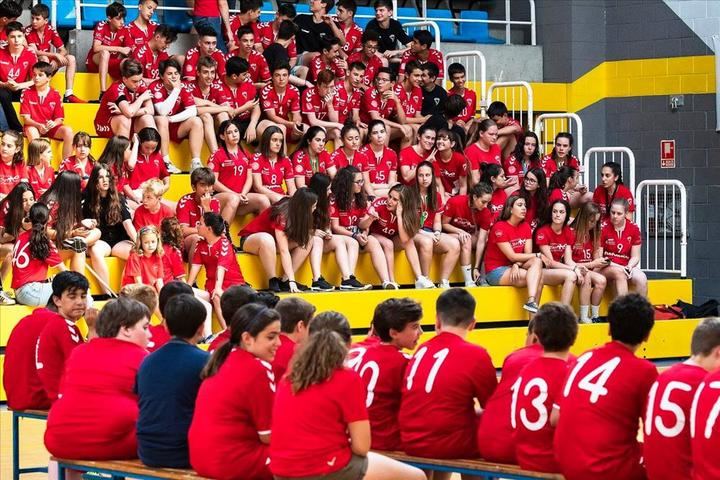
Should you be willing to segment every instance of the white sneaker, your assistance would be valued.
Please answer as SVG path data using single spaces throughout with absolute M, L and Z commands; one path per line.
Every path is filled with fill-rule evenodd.
M 471 281 L 465 281 L 464 284 L 465 287 L 472 287 L 476 286 L 475 282 Z
M 397 290 L 401 287 L 396 282 L 388 281 L 384 281 L 382 285 L 383 289 L 392 290 Z
M 440 287 L 438 288 L 446 289 L 450 288 L 450 284 L 449 280 L 445 279 L 441 280 L 438 286 Z
M 0 305 L 14 305 L 16 304 L 16 300 L 11 297 L 8 293 L 2 290 L 0 290 Z
M 579 321 L 580 324 L 589 324 L 593 323 L 591 319 L 589 318 L 584 318 L 586 319 L 580 318 Z
M 165 162 L 165 163 L 168 173 L 173 174 L 178 174 L 183 172 L 171 162 L 167 161 L 169 162 Z
M 202 162 L 199 160 L 201 159 L 193 159 L 191 162 L 190 173 L 191 173 L 195 170 L 203 167 Z
M 420 276 L 415 282 L 415 288 L 418 289 L 425 289 L 436 288 L 433 282 L 426 277 L 424 276 Z

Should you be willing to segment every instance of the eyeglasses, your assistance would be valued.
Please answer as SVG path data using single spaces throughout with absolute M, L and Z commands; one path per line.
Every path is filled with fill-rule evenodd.
M 388 78 L 380 77 L 376 77 L 376 82 L 381 83 L 389 82 L 392 81 Z
M 536 179 L 532 179 L 527 177 L 524 178 L 524 183 L 533 184 L 537 183 L 537 181 Z

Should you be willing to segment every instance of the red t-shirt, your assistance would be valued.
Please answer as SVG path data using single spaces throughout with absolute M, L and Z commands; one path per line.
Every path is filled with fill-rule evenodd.
M 315 114 L 317 120 L 330 121 L 328 117 L 328 106 L 322 97 L 318 94 L 316 85 L 305 90 L 303 94 L 302 105 L 302 112 L 304 120 L 309 124 L 308 114 L 313 113 Z
M 6 195 L 22 180 L 28 180 L 28 175 L 26 166 L 21 163 L 16 164 L 16 163 L 7 164 L 0 160 L 0 194 Z
M 336 93 L 333 99 L 333 105 L 338 114 L 338 119 L 339 123 L 345 123 L 346 119 L 351 118 L 354 110 L 359 110 L 362 99 L 362 91 L 353 89 L 351 86 L 351 92 L 346 91 L 344 81 L 336 81 L 335 85 Z
M 292 85 L 288 85 L 285 92 L 281 95 L 275 90 L 272 84 L 268 84 L 262 89 L 260 94 L 262 110 L 265 111 L 272 109 L 276 115 L 285 120 L 290 120 L 290 112 L 301 112 L 300 99 L 300 95 L 298 89 Z
M 482 163 L 495 164 L 501 165 L 501 157 L 502 153 L 500 147 L 496 144 L 492 144 L 489 150 L 487 151 L 482 150 L 477 142 L 476 142 L 466 148 L 464 153 L 470 162 L 471 170 L 475 171 L 480 169 Z
M 498 188 L 493 191 L 491 199 L 487 207 L 492 215 L 492 219 L 493 223 L 497 221 L 501 214 L 507 199 L 507 195 L 504 189 Z
M 197 227 L 201 218 L 205 212 L 203 206 L 195 199 L 195 193 L 189 193 L 180 198 L 177 204 L 176 210 L 176 214 L 179 224 L 193 228 Z M 216 198 L 212 198 L 210 204 L 210 211 L 216 213 L 220 213 L 220 206 L 219 202 Z
M 51 402 L 46 393 L 37 371 L 36 364 L 36 348 L 39 337 L 49 318 L 56 316 L 57 314 L 45 308 L 36 308 L 28 315 L 22 318 L 11 331 L 5 351 L 3 374 L 3 385 L 7 398 L 8 408 L 15 410 L 38 409 L 44 410 L 50 408 Z
M 568 193 L 564 190 L 559 188 L 555 188 L 551 190 L 551 191 L 548 197 L 548 205 L 552 205 L 556 201 L 563 200 L 569 203 L 570 199 Z
M 355 372 L 345 368 L 339 368 L 334 371 L 326 381 L 312 385 L 306 389 L 294 394 L 286 378 L 280 381 L 275 400 L 272 423 L 272 440 L 270 448 L 270 467 L 274 475 L 290 477 L 299 477 L 330 474 L 344 468 L 349 462 L 352 456 L 347 431 L 347 424 L 354 422 L 368 420 L 368 412 L 365 404 L 367 393 L 361 378 Z M 299 412 L 312 412 L 312 415 L 297 414 Z
M 430 209 L 425 196 L 421 196 L 420 209 L 421 228 L 434 229 L 434 222 L 437 215 L 442 215 L 444 212 L 444 206 L 442 201 L 442 197 L 439 192 L 436 192 L 436 197 L 435 202 L 436 205 L 435 209 Z
M 362 39 L 363 30 L 354 22 L 347 28 L 342 24 L 336 22 L 339 29 L 342 30 L 345 37 L 345 44 L 343 44 L 341 48 L 345 54 L 349 55 L 355 52 L 360 52 L 362 48 L 361 37 Z
M 317 77 L 320 72 L 324 70 L 328 70 L 335 74 L 336 79 L 343 79 L 345 76 L 345 70 L 340 67 L 337 59 L 333 60 L 331 64 L 328 64 L 323 57 L 322 53 L 318 53 L 311 59 L 309 67 L 309 80 L 313 81 L 317 81 Z
M 75 323 L 56 313 L 48 318 L 46 324 L 41 333 L 36 346 L 36 364 L 37 372 L 47 396 L 52 403 L 57 399 L 61 378 L 65 370 L 65 364 L 73 349 L 84 342 L 84 338 Z
M 521 222 L 518 226 L 514 226 L 506 221 L 501 221 L 494 224 L 489 233 L 487 246 L 485 254 L 485 265 L 487 274 L 495 269 L 502 266 L 509 266 L 513 264 L 502 252 L 498 247 L 498 243 L 509 242 L 515 254 L 524 252 L 526 242 L 532 240 L 532 232 L 530 226 L 525 222 Z
M 328 169 L 333 166 L 329 153 L 325 150 L 321 151 L 316 160 L 313 162 L 305 149 L 299 149 L 293 154 L 292 161 L 295 176 L 304 176 L 306 180 L 307 185 L 315 172 L 327 173 Z
M 34 85 L 22 92 L 20 110 L 20 115 L 29 115 L 33 121 L 44 124 L 51 120 L 55 121 L 60 120 L 64 120 L 64 111 L 61 97 L 57 90 L 51 88 L 41 97 Z
M 395 213 L 388 210 L 387 205 L 387 197 L 381 197 L 374 200 L 368 208 L 368 214 L 375 218 L 370 227 L 370 233 L 380 235 L 391 238 L 398 234 L 398 219 Z
M 163 160 L 162 154 L 158 151 L 147 156 L 141 153 L 138 153 L 136 165 L 129 173 L 128 185 L 134 190 L 139 189 L 144 182 L 151 179 L 163 179 L 170 176 Z
M 226 97 L 225 86 L 229 92 L 229 87 L 222 82 L 215 80 L 209 87 L 206 92 L 202 91 L 198 83 L 198 79 L 194 79 L 196 80 L 183 82 L 183 87 L 189 91 L 194 98 L 198 98 L 210 101 L 217 105 L 221 105 L 227 101 L 229 101 Z M 235 104 L 234 108 L 238 108 Z
M 156 325 L 149 325 L 149 331 L 151 332 L 152 336 L 151 340 L 147 347 L 147 351 L 151 353 L 155 351 L 167 343 L 171 338 L 171 337 L 165 325 L 163 324 L 158 324 Z
M 469 204 L 469 195 L 456 195 L 448 200 L 445 205 L 443 215 L 450 220 L 449 224 L 473 234 L 478 229 L 489 231 L 492 225 L 492 216 L 488 207 L 480 211 L 472 209 Z
M 161 202 L 159 210 L 155 213 L 150 212 L 144 205 L 140 205 L 135 211 L 133 217 L 133 224 L 137 230 L 148 225 L 155 225 L 159 230 L 163 219 L 175 216 L 175 212 L 171 208 Z
M 396 102 L 393 100 L 384 100 L 378 90 L 370 86 L 365 92 L 362 99 L 360 109 L 360 120 L 364 123 L 369 123 L 372 119 L 370 112 L 377 112 L 382 119 L 389 120 L 393 118 L 397 112 L 396 111 Z
M 167 116 L 175 115 L 191 107 L 195 106 L 195 102 L 193 97 L 186 89 L 181 87 L 178 92 L 180 92 Z M 172 91 L 167 89 L 163 83 L 163 79 L 159 79 L 150 84 L 149 88 L 152 94 L 152 98 L 153 104 L 157 104 L 161 103 L 167 99 Z
M 513 177 L 517 176 L 518 180 L 518 187 L 523 184 L 525 174 L 530 166 L 531 165 L 523 165 L 522 161 L 517 159 L 513 153 L 504 160 L 502 165 L 505 174 L 509 177 Z
M 251 50 L 247 58 L 245 59 L 248 63 L 249 67 L 248 71 L 249 77 L 251 83 L 260 83 L 269 82 L 271 78 L 271 72 L 264 56 L 254 50 Z M 233 56 L 241 57 L 236 50 Z
M 497 385 L 496 373 L 486 349 L 471 343 L 452 333 L 440 333 L 421 345 L 415 353 L 406 371 L 403 387 L 399 419 L 403 449 L 407 454 L 432 458 L 475 458 L 478 454 L 475 442 L 475 436 L 478 420 L 474 407 L 476 398 L 483 408 Z
M 428 48 L 428 57 L 426 61 L 421 60 L 411 49 L 407 49 L 404 53 L 401 58 L 400 74 L 405 74 L 405 65 L 411 61 L 414 61 L 420 64 L 427 63 L 433 63 L 438 67 L 439 73 L 437 79 L 444 79 L 444 59 L 441 52 L 432 48 Z
M 360 62 L 366 66 L 363 81 L 366 87 L 371 87 L 379 69 L 383 66 L 382 60 L 376 55 L 374 55 L 368 60 L 364 60 L 362 52 L 357 52 L 350 55 L 347 60 L 348 66 L 355 62 Z
M 185 273 L 186 273 L 181 251 L 177 248 L 164 242 L 163 247 L 164 254 L 162 258 L 163 260 L 164 283 L 166 284 L 180 277 L 184 277 Z
M 541 355 L 543 351 L 542 345 L 534 344 L 519 349 L 509 354 L 503 362 L 501 379 L 497 387 L 489 399 L 480 418 L 477 433 L 477 443 L 481 457 L 488 461 L 503 463 L 516 463 L 514 435 L 514 429 L 511 422 L 511 409 L 512 393 L 511 389 L 523 368 L 533 360 Z
M 41 172 L 34 166 L 27 166 L 27 172 L 28 180 L 33 188 L 36 198 L 38 198 L 48 190 L 52 184 L 55 178 L 55 172 L 51 165 L 45 165 Z
M 348 158 L 347 154 L 343 148 L 339 148 L 331 154 L 330 161 L 333 166 L 338 170 L 350 165 L 356 167 L 360 172 L 364 172 L 368 170 L 368 163 L 369 161 L 367 157 L 362 151 L 363 149 L 356 151 L 351 159 Z
M 268 207 L 243 228 L 239 233 L 239 237 L 246 237 L 255 233 L 268 233 L 274 236 L 275 230 L 285 230 L 285 220 L 281 217 L 271 218 L 272 211 L 272 207 Z
M 122 81 L 115 81 L 103 95 L 95 117 L 95 127 L 98 134 L 108 134 L 112 135 L 110 125 L 110 121 L 114 115 L 110 111 L 109 104 L 119 105 L 122 101 L 126 101 L 130 104 L 148 88 L 142 82 L 137 90 L 133 91 L 126 87 Z
M 217 1 L 202 0 L 198 0 L 194 2 L 193 16 L 204 17 L 213 17 L 218 18 L 220 17 L 220 13 Z
M 613 341 L 578 356 L 576 365 L 569 374 L 559 403 L 560 415 L 554 439 L 555 457 L 566 480 L 605 480 L 610 478 L 625 479 L 645 479 L 645 471 L 641 464 L 642 451 L 637 439 L 639 420 L 643 414 L 648 393 L 657 376 L 655 366 L 646 360 L 637 358 L 633 352 L 618 342 Z
M 148 257 L 133 251 L 126 262 L 123 272 L 123 276 L 121 286 L 137 283 L 135 279 L 138 275 L 143 280 L 140 282 L 146 285 L 154 286 L 157 280 L 164 278 L 163 262 L 160 255 L 152 255 Z
M 370 346 L 353 346 L 348 354 L 347 366 L 358 372 L 364 382 L 367 392 L 365 404 L 368 410 L 372 434 L 371 448 L 377 450 L 396 451 L 402 448 L 398 420 L 400 408 L 402 385 L 409 357 L 392 345 L 378 343 Z
M 603 256 L 610 259 L 612 262 L 622 266 L 628 265 L 631 255 L 632 246 L 638 246 L 642 244 L 642 239 L 640 231 L 637 225 L 626 219 L 624 229 L 619 231 L 610 223 L 606 224 L 601 231 L 601 238 L 600 242 L 603 249 Z
M 236 193 L 242 193 L 247 181 L 249 167 L 249 163 L 245 154 L 240 147 L 236 153 L 231 153 L 224 148 L 220 148 L 212 154 L 208 160 L 207 166 L 215 173 L 216 179 L 229 189 Z
M 0 49 L 0 81 L 7 82 L 11 79 L 18 83 L 26 82 L 31 79 L 32 69 L 33 65 L 38 61 L 37 56 L 27 48 L 23 47 L 17 58 L 14 58 L 7 47 Z
M 39 30 L 34 30 L 32 26 L 27 26 L 24 31 L 27 44 L 35 47 L 37 51 L 44 52 L 50 52 L 52 47 L 58 49 L 64 46 L 64 44 L 56 29 L 49 23 Z
M 126 45 L 125 36 L 128 32 L 123 28 L 113 32 L 110 26 L 110 23 L 104 20 L 95 25 L 93 32 L 93 42 L 98 41 L 104 46 L 112 46 L 117 47 Z M 86 58 L 86 64 L 89 65 L 94 64 L 92 58 L 96 52 L 94 52 L 91 45 Z M 111 52 L 110 57 L 114 59 L 122 58 L 120 52 Z
M 221 289 L 224 290 L 235 285 L 244 285 L 245 281 L 241 272 L 232 244 L 229 239 L 223 236 L 211 245 L 203 238 L 197 243 L 192 261 L 193 265 L 201 265 L 205 267 L 206 275 L 205 289 L 209 292 L 214 292 L 218 268 L 224 268 L 225 272 Z
M 574 262 L 579 263 L 584 263 L 589 262 L 593 260 L 593 256 L 596 249 L 591 238 L 588 238 L 583 242 L 576 238 L 575 242 L 572 246 L 572 257 Z M 573 236 L 575 233 L 573 230 Z
M 374 152 L 368 143 L 358 151 L 367 159 L 366 167 L 363 171 L 368 171 L 371 183 L 376 184 L 384 184 L 390 182 L 390 172 L 398 171 L 398 159 L 395 151 L 384 145 L 383 150 L 379 153 Z
M 290 365 L 290 362 L 297 347 L 297 343 L 284 333 L 280 333 L 280 339 L 281 343 L 272 362 L 272 368 L 276 381 L 280 381 L 284 376 Z
M 552 157 L 549 153 L 541 158 L 539 164 L 533 165 L 533 168 L 539 167 L 545 172 L 546 178 L 550 179 L 554 173 L 558 170 L 558 166 L 556 161 Z M 575 156 L 571 156 L 567 161 L 566 165 L 580 171 L 580 164 L 578 160 Z M 513 124 L 518 125 L 520 123 L 513 119 Z M 520 139 L 518 137 L 518 142 Z
M 151 20 L 145 29 L 142 29 L 134 20 L 123 27 L 124 37 L 124 46 L 128 46 L 135 47 L 147 44 L 153 37 L 158 25 L 159 24 Z
M 565 378 L 569 369 L 569 364 L 564 359 L 539 357 L 529 363 L 522 371 L 518 379 L 511 388 L 513 395 L 511 421 L 515 431 L 514 437 L 517 461 L 522 469 L 534 471 L 552 473 L 559 473 L 560 469 L 556 462 L 552 445 L 555 429 L 550 423 L 550 417 L 554 404 L 561 396 Z
M 294 178 L 293 168 L 290 160 L 286 157 L 279 157 L 276 162 L 272 162 L 259 152 L 254 155 L 251 165 L 252 173 L 261 175 L 261 181 L 262 185 L 274 192 L 285 195 L 287 193 L 283 182 Z
M 197 64 L 200 57 L 202 56 L 197 46 L 187 51 L 184 64 L 183 65 L 183 76 L 187 78 L 195 78 L 197 75 Z M 217 67 L 216 72 L 217 78 L 221 78 L 225 76 L 226 70 L 226 56 L 219 50 L 214 50 L 210 56 L 217 62 Z
M 573 230 L 568 226 L 564 226 L 559 234 L 554 231 L 550 225 L 543 225 L 545 226 L 538 228 L 535 234 L 535 243 L 537 247 L 544 246 L 549 246 L 554 260 L 558 262 L 563 262 L 566 247 L 575 245 L 575 235 Z
M 399 166 L 398 171 L 400 172 L 401 167 L 406 166 L 412 169 L 417 167 L 425 158 L 415 150 L 414 146 L 411 145 L 405 148 L 400 151 L 399 160 Z M 403 179 L 401 173 L 398 176 L 401 183 L 409 186 L 415 184 L 415 178 L 409 181 L 406 181 Z
M 212 353 L 212 352 L 216 350 L 229 341 L 231 334 L 231 330 L 228 328 L 218 334 L 208 347 L 208 352 Z
M 649 480 L 671 480 L 683 478 L 690 479 L 693 465 L 692 460 L 690 428 L 692 402 L 699 385 L 707 375 L 706 370 L 698 365 L 679 363 L 660 374 L 651 388 L 646 406 L 647 408 L 644 420 L 643 457 Z
M 409 93 L 401 83 L 397 83 L 393 89 L 403 105 L 403 110 L 407 117 L 416 117 L 417 113 L 422 112 L 423 92 L 420 87 L 413 87 Z
M 715 372 L 706 376 L 697 388 L 693 402 L 693 408 L 691 412 L 691 427 L 693 471 L 693 480 L 702 480 L 720 478 L 720 459 L 717 454 L 717 447 L 720 434 L 717 424 L 717 415 L 713 415 L 717 410 L 717 406 L 720 399 L 720 372 Z
M 250 81 L 246 81 L 235 87 L 231 87 L 224 82 L 220 82 L 217 87 L 213 87 L 213 90 L 218 87 L 219 104 L 225 104 L 229 105 L 233 108 L 239 108 L 246 104 L 249 100 L 254 100 L 257 92 L 254 84 Z M 236 117 L 241 120 L 249 119 L 252 113 L 252 109 L 243 112 Z
M 188 434 L 190 462 L 193 468 L 199 475 L 220 479 L 233 479 L 241 475 L 245 478 L 271 480 L 272 476 L 268 468 L 269 447 L 260 441 L 259 435 L 270 434 L 273 403 L 276 387 L 275 379 L 270 364 L 239 348 L 234 348 L 216 374 L 202 382 L 198 393 L 195 412 Z M 276 436 L 273 431 L 273 443 Z
M 331 197 L 330 204 L 330 209 L 329 214 L 331 219 L 335 218 L 339 220 L 339 225 L 343 227 L 348 228 L 357 226 L 359 222 L 367 213 L 367 206 L 363 208 L 357 207 L 354 202 L 348 211 L 340 210 L 335 200 Z
M 94 162 L 88 157 L 83 166 L 80 162 L 74 155 L 65 159 L 60 165 L 59 172 L 70 171 L 77 173 L 81 178 L 81 188 L 84 190 L 94 167 Z
M 468 122 L 472 118 L 474 118 L 477 107 L 477 96 L 474 90 L 467 88 L 465 88 L 462 96 L 454 86 L 453 88 L 448 91 L 448 95 L 460 95 L 465 100 L 466 106 L 458 116 L 452 119 L 454 121 L 459 121 Z
M 601 186 L 596 189 L 593 194 L 593 201 L 598 207 L 602 216 L 603 220 L 607 220 L 610 218 L 609 213 L 610 206 L 615 199 L 623 199 L 627 200 L 629 207 L 628 211 L 633 212 L 635 211 L 635 204 L 633 194 L 625 185 L 619 184 L 613 196 L 609 195 L 607 189 Z
M 169 54 L 165 51 L 154 52 L 148 44 L 142 44 L 135 47 L 132 52 L 132 58 L 133 58 L 141 63 L 143 67 L 143 78 L 156 80 L 160 78 L 159 67 L 160 62 L 169 59 Z
M 45 446 L 51 454 L 62 458 L 99 460 L 132 459 L 137 457 L 136 425 L 138 414 L 137 396 L 134 391 L 137 371 L 147 353 L 145 349 L 131 342 L 112 338 L 96 338 L 74 350 L 68 361 L 61 387 L 61 395 L 50 410 L 45 435 Z
M 12 281 L 11 288 L 16 289 L 33 282 L 45 282 L 48 277 L 48 268 L 56 266 L 62 262 L 62 261 L 53 242 L 50 242 L 50 255 L 44 260 L 40 260 L 31 255 L 30 246 L 31 231 L 24 231 L 18 235 L 17 240 L 13 248 L 12 263 Z
M 262 43 L 262 34 L 264 33 L 262 30 L 262 24 L 257 21 L 250 22 L 243 25 L 241 18 L 237 15 L 231 15 L 229 19 L 230 21 L 230 27 L 235 45 L 239 46 L 233 52 L 237 52 L 239 48 L 240 42 L 238 37 L 237 32 L 240 27 L 245 25 L 250 27 L 253 31 L 255 43 Z
M 467 177 L 467 162 L 463 154 L 459 152 L 452 152 L 450 159 L 446 162 L 440 158 L 440 154 L 436 153 L 434 162 L 433 163 L 435 176 L 440 179 L 446 192 L 453 194 L 457 192 L 460 187 L 459 183 L 463 177 Z

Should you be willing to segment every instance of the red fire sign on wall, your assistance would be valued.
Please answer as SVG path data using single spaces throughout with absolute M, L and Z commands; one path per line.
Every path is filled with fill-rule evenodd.
M 660 140 L 660 163 L 661 168 L 675 168 L 676 166 L 675 144 L 675 140 Z

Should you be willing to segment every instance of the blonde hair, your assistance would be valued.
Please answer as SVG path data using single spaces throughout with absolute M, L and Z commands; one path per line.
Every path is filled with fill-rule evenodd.
M 160 233 L 158 229 L 155 225 L 147 225 L 142 227 L 138 230 L 137 237 L 133 250 L 139 254 L 143 254 L 144 252 L 142 248 L 142 238 L 149 234 L 155 234 L 157 241 L 157 245 L 156 250 L 154 253 L 155 255 L 162 256 L 164 253 L 162 246 L 162 239 Z
M 119 294 L 120 297 L 126 297 L 138 301 L 147 307 L 151 314 L 155 311 L 158 305 L 158 295 L 155 289 L 148 285 L 138 283 L 133 284 L 128 284 L 122 288 Z
M 147 194 L 151 194 L 158 198 L 162 197 L 165 185 L 162 181 L 156 178 L 154 178 L 146 181 L 141 184 L 141 187 L 143 195 Z
M 51 148 L 51 144 L 49 140 L 45 138 L 36 138 L 29 143 L 28 148 L 28 153 L 27 166 L 33 166 L 41 164 L 40 157 L 45 151 Z

